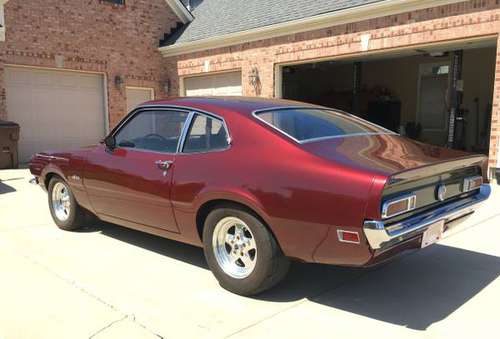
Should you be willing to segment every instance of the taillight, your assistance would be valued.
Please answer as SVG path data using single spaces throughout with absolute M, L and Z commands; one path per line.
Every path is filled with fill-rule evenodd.
M 382 218 L 388 218 L 402 214 L 412 210 L 416 208 L 416 195 L 412 193 L 413 194 L 406 195 L 402 197 L 398 197 L 387 201 L 383 203 L 382 210 Z
M 464 179 L 463 186 L 463 192 L 467 192 L 480 188 L 480 187 L 483 183 L 483 179 L 482 176 L 475 176 L 473 177 L 469 177 Z

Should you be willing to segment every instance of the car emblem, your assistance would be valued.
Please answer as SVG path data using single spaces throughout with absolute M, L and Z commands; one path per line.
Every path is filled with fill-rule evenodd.
M 446 192 L 447 190 L 445 185 L 444 184 L 440 184 L 437 189 L 437 197 L 439 201 L 444 201 L 446 196 Z

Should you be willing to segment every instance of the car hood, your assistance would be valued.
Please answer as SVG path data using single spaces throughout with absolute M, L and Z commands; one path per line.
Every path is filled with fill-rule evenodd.
M 433 165 L 433 172 L 450 170 L 452 166 L 445 166 L 454 162 L 454 169 L 459 162 L 461 166 L 477 164 L 482 165 L 486 158 L 482 156 L 477 157 L 465 152 L 429 145 L 406 138 L 396 134 L 379 134 L 377 135 L 360 135 L 329 139 L 305 143 L 301 145 L 305 150 L 327 160 L 362 170 L 368 171 L 387 176 L 409 171 Z M 470 161 L 465 160 L 470 157 Z

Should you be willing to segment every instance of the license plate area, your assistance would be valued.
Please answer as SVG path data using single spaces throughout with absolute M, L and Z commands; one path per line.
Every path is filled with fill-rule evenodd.
M 427 230 L 423 233 L 421 244 L 421 248 L 424 248 L 437 242 L 442 238 L 444 230 L 444 220 L 441 220 L 429 226 Z

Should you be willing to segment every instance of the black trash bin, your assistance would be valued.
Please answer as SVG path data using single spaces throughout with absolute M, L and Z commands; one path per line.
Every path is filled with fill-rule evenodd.
M 13 122 L 0 120 L 0 169 L 18 168 L 18 143 L 20 131 L 20 127 L 19 124 Z

